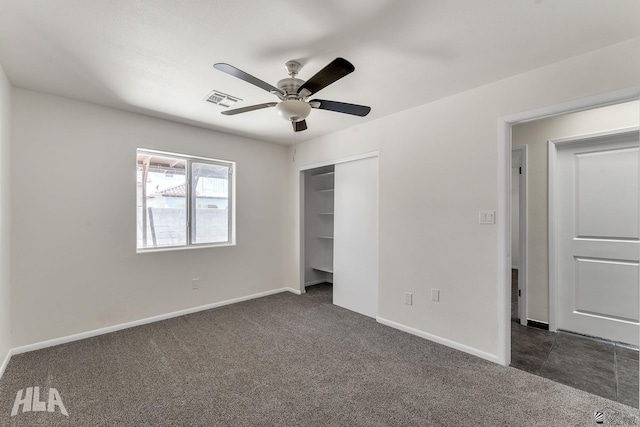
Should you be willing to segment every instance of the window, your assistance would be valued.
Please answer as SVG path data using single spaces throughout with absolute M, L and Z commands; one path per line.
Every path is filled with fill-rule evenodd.
M 141 251 L 165 248 L 200 246 L 227 245 L 234 243 L 233 206 L 233 170 L 236 163 L 183 155 L 137 149 L 137 249 Z

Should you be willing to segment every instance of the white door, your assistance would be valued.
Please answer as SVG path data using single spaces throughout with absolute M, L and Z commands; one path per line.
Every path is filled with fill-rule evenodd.
M 335 164 L 334 217 L 334 251 L 333 302 L 337 305 L 371 317 L 377 317 L 378 299 L 378 157 L 374 157 Z
M 638 214 L 638 132 L 634 131 L 574 141 L 551 141 L 549 145 L 550 156 L 557 150 L 555 169 L 551 158 L 550 170 L 553 174 L 550 180 L 551 210 L 552 232 L 555 245 L 550 252 L 556 258 L 551 260 L 550 271 L 555 277 L 555 293 L 557 297 L 556 328 L 637 345 L 639 340 L 639 249 L 638 238 L 639 221 Z

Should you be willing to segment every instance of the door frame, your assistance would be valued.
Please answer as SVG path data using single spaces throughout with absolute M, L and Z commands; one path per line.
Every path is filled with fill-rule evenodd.
M 512 152 L 520 152 L 520 162 L 521 172 L 518 184 L 519 184 L 519 213 L 518 217 L 519 227 L 518 257 L 519 255 L 518 272 L 518 288 L 520 295 L 518 301 L 518 313 L 521 325 L 527 326 L 528 313 L 527 304 L 527 280 L 528 262 L 527 251 L 528 229 L 527 225 L 528 211 L 528 183 L 527 179 L 528 175 L 528 145 L 511 147 Z M 510 189 L 514 183 L 510 182 Z
M 568 145 L 578 143 L 588 143 L 603 137 L 612 137 L 638 133 L 640 126 L 628 127 L 593 133 L 548 140 L 548 253 L 549 257 L 548 261 L 549 301 L 549 331 L 558 331 L 557 323 L 559 306 L 557 298 L 559 292 L 558 275 L 558 267 L 559 263 L 557 258 L 558 254 L 557 247 L 556 220 L 558 213 L 556 198 L 557 184 L 558 180 L 557 173 L 557 160 L 558 148 Z
M 510 218 L 511 212 L 511 189 L 510 185 L 512 136 L 511 127 L 517 124 L 544 118 L 632 101 L 640 100 L 640 85 L 628 88 L 575 100 L 500 117 L 497 122 L 498 150 L 498 183 L 499 187 L 497 212 L 498 218 Z M 498 305 L 498 344 L 498 363 L 508 367 L 511 360 L 511 267 L 511 255 L 510 251 L 511 239 L 510 220 L 500 220 L 498 232 Z

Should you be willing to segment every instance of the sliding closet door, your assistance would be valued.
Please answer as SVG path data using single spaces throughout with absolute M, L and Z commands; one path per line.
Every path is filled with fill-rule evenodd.
M 333 302 L 337 305 L 371 317 L 376 317 L 378 304 L 378 157 L 372 157 L 359 160 L 335 164 L 334 216 L 334 273 Z

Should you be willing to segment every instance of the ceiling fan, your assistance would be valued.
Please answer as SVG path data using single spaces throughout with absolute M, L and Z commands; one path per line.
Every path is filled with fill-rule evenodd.
M 319 99 L 306 100 L 310 96 L 354 71 L 354 66 L 348 61 L 342 58 L 336 58 L 307 81 L 295 78 L 303 66 L 297 61 L 289 61 L 284 65 L 290 77 L 281 80 L 276 83 L 277 87 L 269 84 L 231 65 L 224 63 L 214 63 L 214 68 L 252 84 L 277 96 L 281 101 L 259 104 L 230 110 L 222 111 L 222 115 L 233 115 L 271 107 L 275 107 L 278 114 L 283 118 L 291 122 L 296 133 L 307 129 L 306 119 L 312 108 L 325 110 L 364 117 L 370 112 L 371 108 L 366 106 Z

